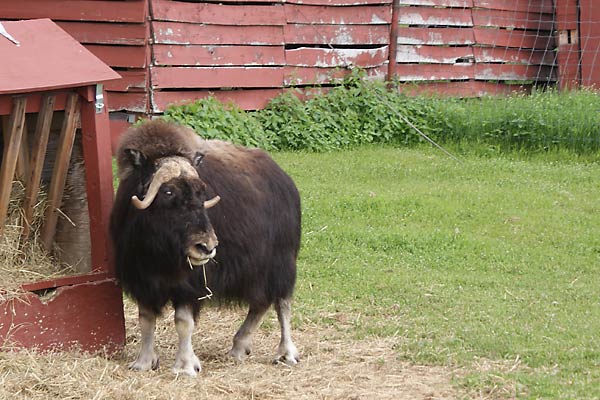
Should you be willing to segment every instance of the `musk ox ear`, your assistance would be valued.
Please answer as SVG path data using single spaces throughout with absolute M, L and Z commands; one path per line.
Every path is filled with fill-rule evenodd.
M 133 166 L 137 168 L 139 168 L 145 163 L 147 158 L 146 157 L 141 151 L 135 149 L 125 148 L 124 152 Z
M 205 155 L 204 154 L 200 152 L 196 152 L 193 159 L 192 164 L 195 168 L 199 167 Z

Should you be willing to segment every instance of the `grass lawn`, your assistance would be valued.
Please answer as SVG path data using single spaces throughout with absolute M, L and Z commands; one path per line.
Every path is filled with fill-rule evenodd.
M 354 337 L 398 337 L 397 358 L 420 364 L 449 365 L 464 371 L 455 382 L 475 394 L 494 397 L 515 396 L 538 398 L 600 398 L 600 220 L 600 163 L 571 160 L 563 156 L 538 156 L 527 159 L 517 156 L 482 157 L 468 154 L 460 164 L 431 147 L 407 149 L 365 147 L 357 150 L 329 153 L 275 153 L 275 158 L 298 183 L 303 200 L 303 245 L 299 262 L 295 324 L 302 327 L 303 322 L 318 320 Z

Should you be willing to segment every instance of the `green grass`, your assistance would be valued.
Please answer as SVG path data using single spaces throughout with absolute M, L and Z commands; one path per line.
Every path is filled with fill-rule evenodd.
M 449 365 L 466 369 L 457 382 L 470 391 L 498 395 L 507 393 L 525 398 L 600 398 L 600 238 L 599 163 L 570 160 L 566 156 L 500 157 L 465 156 L 462 164 L 429 147 L 406 149 L 364 147 L 355 150 L 323 154 L 305 153 L 275 153 L 275 158 L 297 182 L 303 199 L 303 245 L 299 262 L 299 277 L 296 295 L 296 323 L 301 329 L 304 319 L 318 319 L 319 323 L 328 324 L 353 337 L 396 336 L 398 358 L 416 363 Z
M 435 114 L 430 116 L 430 120 L 437 121 L 429 124 L 438 126 L 437 139 L 455 142 L 467 142 L 467 148 L 474 142 L 484 143 L 499 149 L 512 149 L 545 150 L 549 148 L 569 149 L 581 153 L 597 152 L 600 147 L 600 95 L 590 90 L 562 91 L 550 89 L 546 91 L 538 90 L 529 95 L 517 95 L 502 97 L 487 97 L 472 99 L 433 99 Z

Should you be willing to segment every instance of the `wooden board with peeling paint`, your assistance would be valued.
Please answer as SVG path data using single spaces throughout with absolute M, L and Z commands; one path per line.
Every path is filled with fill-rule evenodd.
M 388 58 L 388 46 L 371 49 L 338 49 L 320 48 L 304 47 L 293 49 L 285 50 L 285 57 L 287 66 L 319 67 L 327 67 L 331 68 L 340 67 L 347 67 L 359 65 L 367 68 L 381 66 L 387 62 Z
M 162 113 L 170 105 L 190 102 L 211 96 L 225 103 L 233 103 L 245 110 L 255 110 L 264 108 L 270 100 L 283 93 L 283 88 L 275 88 L 271 89 L 257 89 L 235 90 L 215 90 L 155 91 L 153 98 L 153 112 L 158 113 Z
M 516 93 L 530 93 L 532 86 L 531 84 L 506 84 L 500 85 L 494 82 L 490 82 L 469 80 L 463 81 L 435 81 L 399 84 L 399 90 L 409 95 L 440 95 L 456 97 L 480 97 L 488 95 L 506 95 Z
M 387 45 L 389 42 L 389 28 L 385 25 L 319 25 L 317 30 L 314 25 L 289 24 L 284 27 L 285 40 L 286 44 L 306 44 L 329 45 Z
M 389 25 L 391 22 L 391 8 L 387 5 L 381 4 L 362 6 L 335 7 L 318 5 L 294 4 L 285 3 L 284 7 L 285 11 L 285 16 L 287 23 L 316 25 L 335 24 L 341 25 L 372 24 L 381 25 L 379 24 Z
M 188 45 L 184 46 L 178 45 L 171 45 L 157 44 L 153 46 L 153 64 L 159 66 L 271 66 L 284 65 L 285 61 L 284 46 L 267 46 L 259 45 L 255 46 L 245 45 Z
M 152 87 L 156 89 L 187 88 L 219 88 L 223 87 L 244 88 L 264 88 L 281 87 L 283 84 L 283 67 L 156 67 L 151 67 Z
M 302 85 L 319 85 L 339 82 L 352 71 L 350 69 L 330 68 L 308 67 L 300 67 L 288 66 L 284 68 L 284 83 L 289 86 Z M 370 68 L 364 68 L 367 76 L 374 79 L 383 80 L 387 71 L 387 67 L 381 66 Z
M 205 45 L 283 45 L 283 26 L 228 26 L 193 24 L 175 22 L 153 21 L 152 26 L 154 34 L 154 43 L 159 44 L 192 45 L 196 44 Z
M 281 25 L 285 24 L 284 7 L 280 4 L 263 5 L 245 4 L 234 5 L 230 4 L 174 2 L 170 0 L 152 0 L 152 19 L 155 21 L 161 21 L 182 22 L 225 26 L 229 25 L 242 26 L 250 26 Z

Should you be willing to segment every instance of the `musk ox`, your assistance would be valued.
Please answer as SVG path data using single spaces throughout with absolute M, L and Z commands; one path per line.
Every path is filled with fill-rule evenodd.
M 281 337 L 275 361 L 292 365 L 298 362 L 298 352 L 290 337 L 291 300 L 296 278 L 296 261 L 300 243 L 301 215 L 299 193 L 291 178 L 262 150 L 245 148 L 216 140 L 204 140 L 189 128 L 159 120 L 155 120 L 130 129 L 123 134 L 117 152 L 118 171 L 120 182 L 111 216 L 110 231 L 114 247 L 116 275 L 125 292 L 134 298 L 138 304 L 141 335 L 141 351 L 130 367 L 138 371 L 158 368 L 158 357 L 154 349 L 154 334 L 156 317 L 169 302 L 175 309 L 175 327 L 180 341 L 173 372 L 194 376 L 200 371 L 201 365 L 192 348 L 191 338 L 201 306 L 212 294 L 218 302 L 246 303 L 250 306 L 247 317 L 233 338 L 233 345 L 229 354 L 240 361 L 252 351 L 252 336 L 266 311 L 273 303 L 280 324 Z

